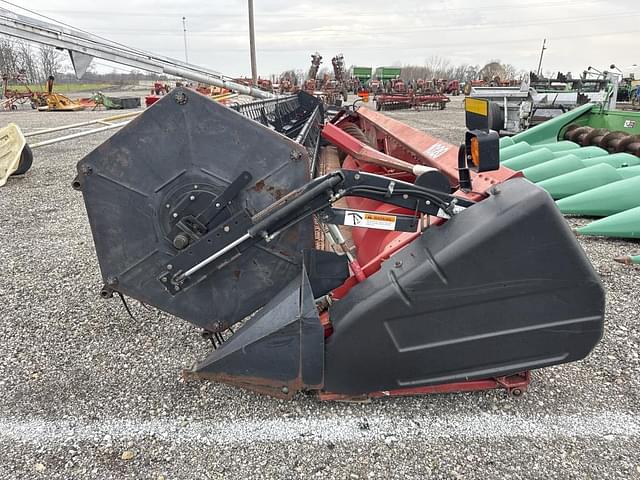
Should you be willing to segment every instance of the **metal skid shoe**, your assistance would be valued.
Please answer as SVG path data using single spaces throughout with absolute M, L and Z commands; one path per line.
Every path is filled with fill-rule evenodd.
M 306 270 L 303 269 L 301 276 L 293 280 L 262 309 L 246 322 L 239 331 L 206 358 L 184 374 L 188 378 L 193 377 L 218 381 L 238 386 L 277 397 L 287 398 L 302 390 L 319 390 L 323 384 L 324 356 L 324 330 L 321 324 Z

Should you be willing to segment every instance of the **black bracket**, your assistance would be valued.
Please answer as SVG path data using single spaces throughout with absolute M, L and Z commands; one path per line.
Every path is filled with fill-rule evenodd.
M 214 226 L 229 218 L 229 212 L 220 219 L 219 216 L 251 181 L 253 176 L 245 170 L 221 192 L 218 196 L 206 203 L 201 202 L 206 198 L 195 192 L 183 198 L 172 210 L 174 216 L 178 214 L 179 218 L 167 236 L 176 248 L 182 250 L 203 236 Z M 192 212 L 201 209 L 197 215 L 183 215 L 184 210 L 190 206 Z
M 213 270 L 218 269 L 228 263 L 253 244 L 250 242 L 246 242 L 223 256 L 213 263 L 192 276 L 181 278 L 181 274 L 194 265 L 207 258 L 214 251 L 220 250 L 244 234 L 253 224 L 247 211 L 242 210 L 229 218 L 173 257 L 165 265 L 165 269 L 158 278 L 161 283 L 170 294 L 174 295 L 191 285 L 195 284 Z
M 352 227 L 367 228 L 392 231 L 412 232 L 416 232 L 420 221 L 420 217 L 401 214 L 355 210 L 329 207 L 320 212 L 320 220 L 325 223 L 329 223 L 337 225 L 343 225 Z

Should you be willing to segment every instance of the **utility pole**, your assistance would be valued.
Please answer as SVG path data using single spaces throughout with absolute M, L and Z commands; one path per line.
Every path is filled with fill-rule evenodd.
M 546 37 L 543 42 L 543 43 L 540 55 L 539 63 L 537 71 L 537 76 L 540 77 L 541 73 L 541 69 L 543 58 L 544 52 L 546 49 Z
M 248 0 L 249 27 L 250 41 L 251 70 L 252 79 L 254 88 L 257 84 L 257 78 L 258 80 L 257 71 L 255 43 L 254 18 L 254 13 L 253 0 Z
M 184 43 L 185 59 L 185 63 L 189 63 L 188 57 L 187 42 L 187 38 L 186 21 L 186 17 L 184 16 L 182 17 L 183 27 Z

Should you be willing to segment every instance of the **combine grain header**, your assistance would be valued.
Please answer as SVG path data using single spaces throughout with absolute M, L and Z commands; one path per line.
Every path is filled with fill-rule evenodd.
M 634 112 L 605 110 L 599 105 L 587 104 L 512 137 L 501 139 L 501 162 L 512 169 L 521 171 L 524 176 L 550 193 L 563 213 L 571 215 L 606 217 L 576 229 L 579 234 L 631 238 L 640 238 L 640 142 L 640 114 Z
M 291 98 L 259 101 L 231 110 L 187 89 L 177 88 L 80 161 L 73 187 L 82 192 L 104 281 L 102 297 L 129 296 L 186 320 L 201 328 L 214 347 L 209 356 L 185 372 L 185 376 L 219 381 L 287 399 L 304 390 L 325 399 L 356 398 L 504 388 L 516 395 L 528 388 L 529 370 L 583 359 L 602 337 L 604 297 L 600 281 L 550 197 L 515 172 L 498 164 L 498 135 L 489 129 L 489 107 L 468 113 L 469 130 L 460 149 L 368 109 L 342 110 L 325 125 L 320 100 L 301 92 Z

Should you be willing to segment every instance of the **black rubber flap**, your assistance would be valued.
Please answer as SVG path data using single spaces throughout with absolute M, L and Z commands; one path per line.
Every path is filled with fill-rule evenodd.
M 582 359 L 590 352 L 602 336 L 604 319 L 604 292 L 599 278 L 549 195 L 523 178 L 515 178 L 497 186 L 497 193 L 465 210 L 441 226 L 429 228 L 425 233 L 385 262 L 379 271 L 356 286 L 329 309 L 334 332 L 326 343 L 325 388 L 329 392 L 357 394 L 494 377 Z
M 112 289 L 178 316 L 211 331 L 220 331 L 241 320 L 264 305 L 293 280 L 298 278 L 301 270 L 303 248 L 313 248 L 313 228 L 311 219 L 303 221 L 268 243 L 264 242 L 241 253 L 235 251 L 226 256 L 227 263 L 214 263 L 194 275 L 194 281 L 177 293 L 169 294 L 160 280 L 161 274 L 180 251 L 175 247 L 171 235 L 178 220 L 211 202 L 245 171 L 251 175 L 251 180 L 215 220 L 232 236 L 237 234 L 237 224 L 223 222 L 244 210 L 252 216 L 309 180 L 309 156 L 304 147 L 276 132 L 191 90 L 176 88 L 79 162 L 76 187 L 82 190 L 104 281 Z
M 301 276 L 295 279 L 233 335 L 229 340 L 211 354 L 202 362 L 196 365 L 192 371 L 195 376 L 231 384 L 276 396 L 290 396 L 302 389 L 320 389 L 323 381 L 324 345 L 324 331 L 319 318 L 308 278 L 304 269 Z

